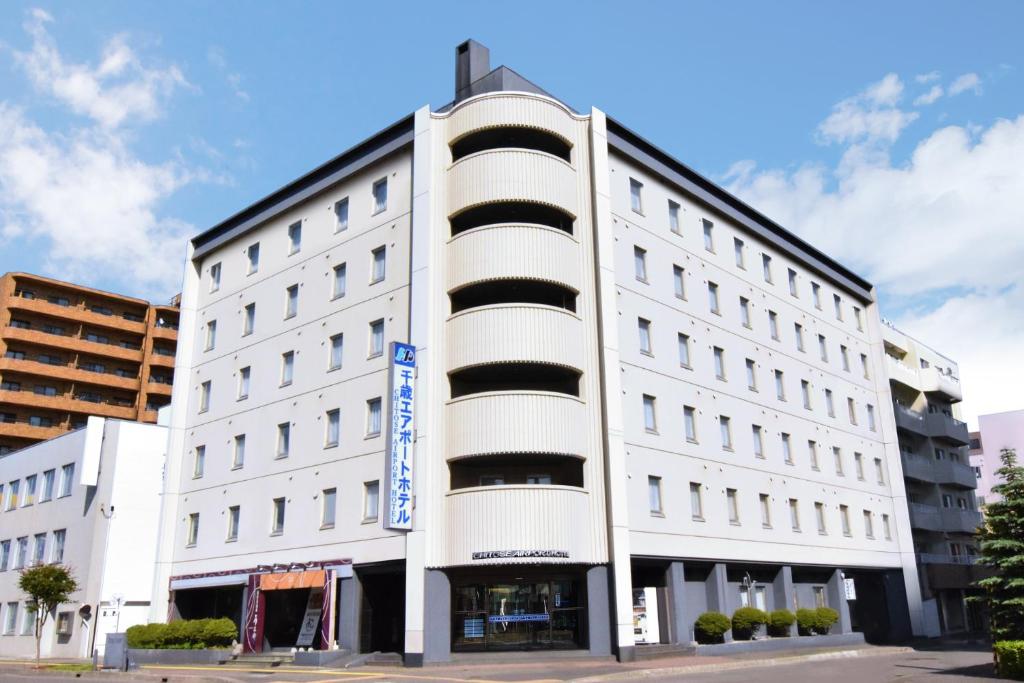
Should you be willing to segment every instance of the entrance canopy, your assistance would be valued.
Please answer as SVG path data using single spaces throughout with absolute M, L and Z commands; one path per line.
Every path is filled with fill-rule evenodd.
M 263 591 L 314 588 L 322 588 L 325 583 L 325 570 L 310 570 L 305 571 L 265 574 L 259 575 L 259 589 Z

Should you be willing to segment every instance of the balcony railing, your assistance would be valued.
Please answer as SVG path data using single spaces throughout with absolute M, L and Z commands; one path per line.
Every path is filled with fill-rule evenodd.
M 958 555 L 935 553 L 917 553 L 917 560 L 919 564 L 946 564 L 969 565 L 977 564 L 979 558 L 975 555 Z
M 928 435 L 924 414 L 909 409 L 898 404 L 894 404 L 894 411 L 897 427 L 924 436 Z

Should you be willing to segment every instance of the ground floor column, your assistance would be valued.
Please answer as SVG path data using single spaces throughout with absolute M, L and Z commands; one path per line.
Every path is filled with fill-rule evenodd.
M 795 606 L 793 581 L 792 576 L 792 567 L 788 565 L 784 565 L 779 568 L 773 583 L 774 610 L 784 609 L 793 611 Z M 797 636 L 797 627 L 795 622 L 789 626 L 789 636 Z
M 360 582 L 358 576 L 353 572 L 352 576 L 341 578 L 339 582 L 339 624 L 337 636 L 340 648 L 355 653 L 359 653 L 359 632 L 360 604 L 362 599 Z
M 425 534 L 421 529 L 408 533 L 406 538 L 405 588 L 406 594 L 405 604 L 404 665 L 414 667 L 423 666 L 425 649 L 424 638 L 425 620 Z
M 712 568 L 705 582 L 707 601 L 707 610 L 713 612 L 719 612 L 729 616 L 726 594 L 727 584 L 727 566 L 723 563 L 715 563 Z M 732 634 L 729 630 L 724 636 L 725 642 L 732 641 Z
M 843 574 L 842 570 L 836 569 L 832 574 L 826 586 L 827 600 L 829 605 L 835 609 L 839 614 L 839 619 L 834 628 L 836 633 L 844 634 L 852 632 L 852 624 L 850 616 L 849 605 L 846 596 Z
M 613 621 L 611 610 L 610 587 L 610 579 L 607 566 L 601 565 L 588 568 L 586 574 L 588 644 L 590 653 L 594 655 L 610 655 L 612 651 L 611 629 Z
M 436 569 L 426 569 L 424 591 L 424 613 L 423 662 L 450 662 L 451 654 L 452 612 L 451 614 L 452 601 L 450 579 L 444 571 Z
M 685 585 L 684 566 L 682 561 L 674 561 L 669 563 L 666 573 L 666 589 L 669 608 L 666 621 L 669 630 L 667 642 L 675 644 L 691 642 L 690 625 L 686 623 L 687 619 L 686 614 Z

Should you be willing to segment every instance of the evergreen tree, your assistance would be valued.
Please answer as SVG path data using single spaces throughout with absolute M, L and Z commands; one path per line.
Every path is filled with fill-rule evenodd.
M 1017 465 L 1015 450 L 1003 449 L 1000 457 L 1003 464 L 996 472 L 1003 481 L 992 489 L 1001 499 L 987 504 L 985 511 L 985 525 L 980 532 L 980 563 L 994 569 L 995 575 L 979 581 L 975 584 L 986 592 L 982 600 L 988 606 L 993 641 L 1024 640 L 1024 467 Z

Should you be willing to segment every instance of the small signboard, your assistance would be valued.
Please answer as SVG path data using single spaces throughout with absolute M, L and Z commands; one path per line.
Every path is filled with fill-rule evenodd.
M 388 401 L 389 408 L 388 425 L 386 435 L 387 471 L 385 476 L 387 512 L 383 526 L 389 529 L 412 530 L 415 422 L 416 347 L 404 343 L 392 342 L 390 346 L 389 379 L 390 395 Z
M 311 589 L 309 595 L 305 612 L 296 643 L 296 647 L 311 647 L 318 629 L 323 603 L 323 589 Z
M 848 601 L 857 600 L 856 594 L 855 583 L 853 578 L 844 578 L 844 589 L 846 598 Z

